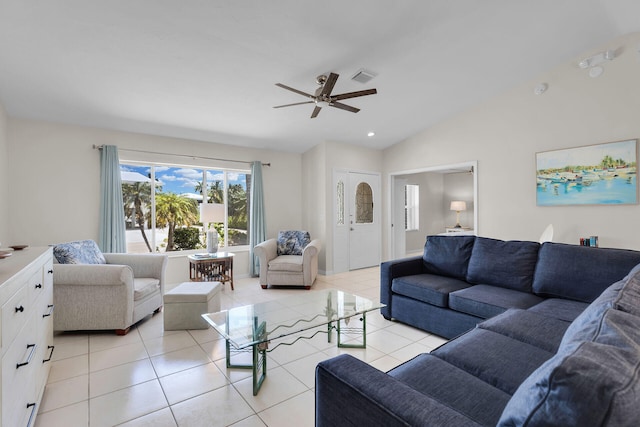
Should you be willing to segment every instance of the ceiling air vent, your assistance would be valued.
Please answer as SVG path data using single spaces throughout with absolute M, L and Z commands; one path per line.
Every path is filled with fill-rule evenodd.
M 368 82 L 373 79 L 376 75 L 376 74 L 370 71 L 364 69 L 360 69 L 359 71 L 354 74 L 351 78 L 353 80 L 364 84 Z

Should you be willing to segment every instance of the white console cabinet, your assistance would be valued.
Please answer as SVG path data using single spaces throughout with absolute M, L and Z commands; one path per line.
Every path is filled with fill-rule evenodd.
M 49 373 L 53 351 L 53 261 L 51 248 L 43 247 L 35 247 L 13 252 L 11 256 L 0 260 L 0 345 L 2 360 L 0 399 L 1 403 L 0 416 L 2 427 L 12 427 L 33 426 Z

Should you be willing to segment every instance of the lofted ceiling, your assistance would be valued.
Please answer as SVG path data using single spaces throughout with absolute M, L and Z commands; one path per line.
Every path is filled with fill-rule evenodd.
M 640 3 L 636 0 L 399 0 L 327 0 L 320 2 L 304 0 L 109 0 L 0 0 L 0 100 L 9 116 L 300 153 L 325 140 L 379 148 L 387 147 L 507 90 L 620 35 L 640 30 Z M 275 86 L 278 82 L 312 94 L 316 87 L 316 75 L 331 72 L 340 74 L 334 93 L 376 88 L 379 94 L 343 101 L 362 110 L 356 114 L 325 106 L 317 118 L 311 119 L 312 104 L 279 109 L 272 106 L 305 101 L 302 96 Z M 361 68 L 374 72 L 377 76 L 365 85 L 350 79 Z M 369 130 L 377 134 L 367 138 Z

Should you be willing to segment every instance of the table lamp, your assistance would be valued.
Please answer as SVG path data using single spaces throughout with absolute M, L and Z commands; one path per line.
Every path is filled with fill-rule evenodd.
M 207 253 L 216 253 L 218 249 L 218 241 L 219 237 L 215 228 L 208 229 L 211 223 L 224 222 L 225 216 L 224 205 L 215 203 L 202 203 L 200 206 L 200 220 L 203 224 L 207 223 L 206 234 Z
M 463 228 L 460 224 L 459 216 L 460 212 L 466 210 L 466 202 L 462 201 L 451 201 L 450 208 L 450 210 L 455 211 L 456 211 L 456 224 L 453 228 Z

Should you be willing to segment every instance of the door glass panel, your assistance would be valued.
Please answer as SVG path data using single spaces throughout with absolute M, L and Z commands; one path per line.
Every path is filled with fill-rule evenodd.
M 355 201 L 356 205 L 356 223 L 373 223 L 373 196 L 371 187 L 366 182 L 362 182 L 357 185 Z
M 345 225 L 344 210 L 344 183 L 341 179 L 337 185 L 337 225 Z

